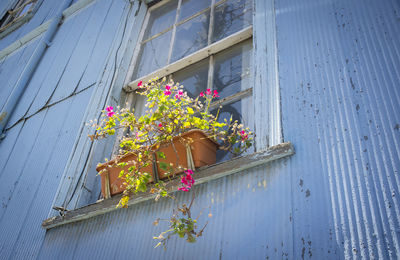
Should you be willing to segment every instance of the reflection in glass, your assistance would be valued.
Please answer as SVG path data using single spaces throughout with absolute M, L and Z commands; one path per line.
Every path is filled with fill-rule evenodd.
M 209 11 L 204 13 L 180 25 L 176 28 L 176 32 L 175 39 L 171 61 L 173 62 L 182 58 L 206 46 L 207 42 L 209 23 Z
M 224 106 L 220 109 L 219 116 L 219 122 L 224 122 L 224 118 L 229 122 L 230 117 L 232 114 L 232 121 L 238 120 L 239 123 L 243 124 L 244 127 L 249 127 L 252 132 L 254 129 L 254 114 L 253 109 L 252 98 L 253 97 L 249 96 L 230 104 Z M 227 161 L 232 158 L 232 154 L 229 152 L 221 150 L 217 150 L 217 162 Z M 254 147 L 250 147 L 245 154 L 250 154 L 254 152 Z M 211 111 L 215 116 L 217 110 Z M 241 144 L 237 144 L 238 147 Z
M 169 46 L 171 35 L 171 31 L 170 31 L 152 40 L 145 43 L 141 46 L 141 50 L 139 54 L 138 61 L 139 61 L 136 66 L 134 74 L 133 79 L 136 79 L 148 74 L 153 71 L 158 69 L 166 65 L 168 56 L 168 51 L 164 50 Z
M 208 59 L 204 60 L 196 63 L 178 72 L 174 73 L 173 78 L 174 81 L 179 83 L 184 86 L 185 91 L 187 91 L 188 95 L 193 98 L 197 97 L 202 91 L 204 92 L 207 87 L 208 73 Z
M 197 13 L 202 10 L 206 9 L 206 8 L 210 7 L 211 3 L 211 0 L 182 0 L 181 6 L 180 9 L 179 20 L 177 21 L 181 21 Z
M 145 32 L 143 40 L 145 40 L 158 33 L 159 33 L 172 26 L 175 21 L 177 5 L 177 0 L 175 0 L 167 3 L 152 11 L 148 22 L 146 31 Z
M 238 120 L 238 122 L 242 122 L 242 109 L 241 101 L 238 101 L 231 104 L 223 106 L 220 110 L 219 113 L 218 121 L 223 123 L 225 118 L 229 123 L 229 121 L 232 114 L 232 117 L 233 121 Z M 227 160 L 231 159 L 232 156 L 229 151 L 219 150 L 217 152 L 217 162 L 227 161 Z M 217 109 L 211 112 L 215 115 L 217 113 Z
M 213 83 L 214 88 L 220 93 L 221 98 L 229 96 L 246 89 L 250 87 L 250 82 L 249 82 L 252 60 L 252 43 L 250 39 L 241 44 L 230 49 L 224 51 L 216 55 L 215 58 L 214 72 Z
M 213 33 L 212 42 L 218 41 L 226 37 L 247 27 L 252 24 L 252 17 L 251 0 L 230 0 L 220 5 L 216 6 L 215 10 L 214 19 L 214 29 Z

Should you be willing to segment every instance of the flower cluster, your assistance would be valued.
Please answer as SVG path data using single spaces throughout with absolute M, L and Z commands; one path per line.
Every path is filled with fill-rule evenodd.
M 193 172 L 193 171 L 189 169 L 190 170 L 185 170 L 185 175 L 181 177 L 181 179 L 182 187 L 179 187 L 178 190 L 188 192 L 191 188 L 195 181 L 192 176 Z
M 206 91 L 204 92 L 200 92 L 199 96 L 201 97 L 205 97 L 205 95 L 211 96 L 211 94 L 213 98 L 220 97 L 218 92 L 217 90 L 211 91 L 211 89 L 206 89 Z
M 171 143 L 176 137 L 180 137 L 180 143 L 190 142 L 179 136 L 192 129 L 202 130 L 208 137 L 219 144 L 220 149 L 230 151 L 234 155 L 239 155 L 246 151 L 252 144 L 252 133 L 239 122 L 232 120 L 218 120 L 219 111 L 210 113 L 211 103 L 220 96 L 218 91 L 210 88 L 200 93 L 198 97 L 192 98 L 185 92 L 182 85 L 165 79 L 159 80 L 155 78 L 146 83 L 140 81 L 137 85 L 139 89 L 138 94 L 146 97 L 145 110 L 144 115 L 138 117 L 133 110 L 125 108 L 121 109 L 108 106 L 104 110 L 101 122 L 95 125 L 96 130 L 95 134 L 90 136 L 92 140 L 107 137 L 119 133 L 126 133 L 120 141 L 120 152 L 113 160 L 116 165 L 120 164 L 123 157 L 128 154 L 135 154 L 138 162 L 125 171 L 121 170 L 120 177 L 125 179 L 125 189 L 121 206 L 126 206 L 131 194 L 152 189 L 157 190 L 145 175 L 151 175 L 148 169 L 154 162 L 154 153 L 158 156 L 166 156 L 159 152 L 163 143 Z M 188 192 L 194 183 L 193 171 L 185 169 L 185 173 L 181 180 L 182 185 L 178 190 Z M 172 164 L 159 162 L 159 166 L 173 178 L 177 173 L 182 171 L 178 162 Z M 159 194 L 165 195 L 165 191 L 160 189 Z
M 170 91 L 171 87 L 170 85 L 167 85 L 165 86 L 164 95 L 168 96 L 171 95 L 172 92 Z
M 244 130 L 240 131 L 241 140 L 244 141 L 248 139 L 249 138 L 249 134 Z
M 115 115 L 115 111 L 114 113 L 113 110 L 114 108 L 112 106 L 108 106 L 107 108 L 106 106 L 107 116 L 109 117 L 113 117 L 111 116 Z

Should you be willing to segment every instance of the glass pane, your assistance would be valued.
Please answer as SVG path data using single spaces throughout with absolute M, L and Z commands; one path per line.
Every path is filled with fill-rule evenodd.
M 211 3 L 211 0 L 182 0 L 179 17 L 179 21 L 181 21 L 197 13 L 202 10 L 206 9 L 206 8 L 210 7 Z
M 195 98 L 203 91 L 207 88 L 208 71 L 208 67 L 209 59 L 204 59 L 206 60 L 201 61 L 190 66 L 180 71 L 173 74 L 173 80 L 179 83 L 184 86 L 189 96 Z
M 233 121 L 237 120 L 245 126 L 243 127 L 249 127 L 251 132 L 253 129 L 253 114 L 252 110 L 253 106 L 251 105 L 252 97 L 246 97 L 246 98 L 224 106 L 220 109 L 218 121 L 223 122 L 225 118 L 228 122 L 232 114 Z M 219 150 L 217 152 L 217 162 L 226 161 L 232 159 L 232 155 L 229 151 Z M 246 153 L 246 154 L 254 152 L 254 148 L 250 148 Z M 215 114 L 217 112 L 216 110 L 211 113 Z
M 170 27 L 174 24 L 176 15 L 177 4 L 178 0 L 173 0 L 163 5 L 156 9 L 151 12 L 150 16 L 144 36 L 143 40 L 145 40 L 156 34 L 161 32 Z
M 209 22 L 209 11 L 204 13 L 180 25 L 176 29 L 176 33 L 174 43 L 173 52 L 171 60 L 173 62 L 182 58 L 206 46 L 207 45 Z
M 251 87 L 251 79 L 252 53 L 252 41 L 248 40 L 241 44 L 230 49 L 224 51 L 220 53 L 215 56 L 214 71 L 213 84 L 213 88 L 217 90 L 222 98 L 229 96 L 246 89 Z
M 215 10 L 214 21 L 214 28 L 212 42 L 215 42 L 224 38 L 238 31 L 247 27 L 252 24 L 252 13 L 251 0 L 230 0 L 220 5 L 216 6 Z
M 166 65 L 168 56 L 168 52 L 171 35 L 171 31 L 170 31 L 152 40 L 147 42 L 142 45 L 141 50 L 138 57 L 138 61 L 135 70 L 134 74 L 133 79 L 136 79 L 148 74 Z

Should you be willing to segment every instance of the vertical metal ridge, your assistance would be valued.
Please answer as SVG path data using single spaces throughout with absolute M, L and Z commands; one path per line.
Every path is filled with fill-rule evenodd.
M 296 95 L 299 100 L 292 104 L 286 101 L 283 105 L 285 138 L 297 144 L 296 157 L 302 156 L 299 144 L 311 153 L 315 145 L 311 140 L 303 141 L 296 137 L 316 124 L 319 146 L 321 150 L 321 169 L 329 180 L 329 192 L 332 205 L 332 219 L 335 224 L 337 244 L 343 249 L 344 258 L 359 255 L 363 257 L 392 257 L 398 254 L 397 234 L 399 217 L 396 197 L 399 187 L 396 172 L 399 166 L 397 133 L 393 129 L 399 118 L 395 112 L 399 109 L 398 89 L 394 86 L 399 73 L 394 71 L 398 54 L 397 48 L 399 39 L 394 32 L 399 30 L 393 26 L 393 15 L 383 15 L 391 8 L 389 2 L 382 5 L 364 5 L 358 8 L 355 3 L 342 1 L 333 3 L 297 3 L 286 1 L 278 6 L 278 47 L 281 60 L 280 67 L 284 94 Z M 296 86 L 310 82 L 309 93 L 304 86 L 304 91 L 289 91 L 290 86 L 284 85 L 291 80 Z M 287 48 L 286 39 L 296 43 L 296 51 Z M 311 167 L 312 162 L 302 161 L 303 167 Z M 290 57 L 294 65 L 285 64 Z M 313 121 L 311 112 L 318 110 Z M 308 105 L 313 105 L 311 109 L 306 109 Z M 288 116 L 291 112 L 298 116 Z M 390 37 L 383 37 L 387 32 Z M 286 27 L 289 23 L 293 28 Z M 292 36 L 287 36 L 290 30 Z M 296 129 L 296 135 L 291 129 Z M 300 102 L 304 99 L 304 105 Z M 290 14 L 291 18 L 285 17 Z

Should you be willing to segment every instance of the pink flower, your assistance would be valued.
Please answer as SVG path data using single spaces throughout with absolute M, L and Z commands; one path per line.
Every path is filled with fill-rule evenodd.
M 168 96 L 171 95 L 171 90 L 170 92 L 171 86 L 167 85 L 165 87 L 166 90 L 164 91 L 164 95 Z
M 214 92 L 213 97 L 221 97 L 217 94 L 219 94 L 217 91 L 217 90 L 212 91 Z
M 212 93 L 211 89 L 207 89 L 206 92 L 207 95 L 211 95 Z
M 112 117 L 115 113 L 114 111 L 113 113 L 113 107 L 112 106 L 108 106 L 107 108 L 106 106 L 106 111 L 108 111 L 107 115 L 108 117 Z
M 185 187 L 178 187 L 178 190 L 188 192 L 189 190 L 189 188 Z
M 245 140 L 248 139 L 248 135 L 243 129 L 240 133 L 240 135 L 243 142 Z
M 163 126 L 160 122 L 158 125 L 159 128 L 162 128 Z
M 188 192 L 191 188 L 195 181 L 191 175 L 193 174 L 193 171 L 191 170 L 186 170 L 185 173 L 186 175 L 181 177 L 181 179 L 182 187 L 179 187 L 178 190 L 184 191 Z
M 176 99 L 180 100 L 182 95 L 183 95 L 183 91 L 181 90 L 179 90 L 175 96 Z
M 112 117 L 115 113 L 116 112 L 111 112 L 107 113 L 107 115 L 108 117 Z
M 139 81 L 137 86 L 140 87 L 142 86 L 142 81 Z
M 204 97 L 204 93 L 202 92 L 200 92 L 199 96 L 202 97 Z

